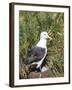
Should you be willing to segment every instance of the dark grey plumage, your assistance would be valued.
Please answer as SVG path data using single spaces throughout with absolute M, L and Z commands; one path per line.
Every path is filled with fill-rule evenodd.
M 24 64 L 28 65 L 29 64 L 40 61 L 44 56 L 45 52 L 45 48 L 37 47 L 35 47 L 29 50 L 28 51 L 24 61 Z

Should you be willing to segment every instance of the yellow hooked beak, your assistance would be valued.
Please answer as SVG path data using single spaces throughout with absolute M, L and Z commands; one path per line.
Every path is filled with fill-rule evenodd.
M 53 39 L 49 36 L 47 37 L 51 40 Z

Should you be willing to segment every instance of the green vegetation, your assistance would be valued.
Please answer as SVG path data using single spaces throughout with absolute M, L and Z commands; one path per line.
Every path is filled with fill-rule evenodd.
M 27 52 L 28 48 L 30 48 L 36 45 L 39 40 L 40 36 L 40 33 L 43 31 L 49 32 L 48 33 L 52 39 L 50 42 L 49 39 L 47 45 L 48 49 L 48 53 L 47 60 L 48 66 L 50 70 L 52 75 L 51 76 L 55 77 L 59 77 L 64 76 L 64 13 L 48 12 L 40 12 L 24 11 L 20 11 L 19 18 L 19 26 L 20 24 L 19 28 L 20 32 L 19 30 L 19 46 L 20 62 L 20 72 L 23 68 L 22 67 L 23 65 L 22 60 L 25 56 Z

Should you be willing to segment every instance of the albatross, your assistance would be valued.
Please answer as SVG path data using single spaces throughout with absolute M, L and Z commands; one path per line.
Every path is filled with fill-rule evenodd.
M 34 65 L 35 64 L 36 65 L 36 69 L 40 69 L 38 70 L 42 71 L 42 68 L 41 67 L 45 58 L 47 54 L 47 41 L 48 37 L 50 39 L 52 39 L 48 34 L 47 32 L 41 32 L 40 36 L 40 40 L 39 41 L 36 45 L 36 46 L 28 50 L 27 54 L 24 61 L 24 64 L 29 65 L 30 64 Z M 44 70 L 43 69 L 43 71 L 44 71 Z

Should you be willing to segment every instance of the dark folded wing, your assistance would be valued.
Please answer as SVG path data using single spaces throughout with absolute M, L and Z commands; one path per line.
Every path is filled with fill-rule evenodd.
M 45 52 L 45 48 L 37 47 L 35 47 L 33 48 L 28 51 L 24 61 L 24 64 L 31 64 L 31 63 L 40 61 L 44 56 Z

